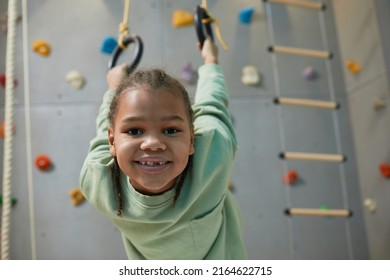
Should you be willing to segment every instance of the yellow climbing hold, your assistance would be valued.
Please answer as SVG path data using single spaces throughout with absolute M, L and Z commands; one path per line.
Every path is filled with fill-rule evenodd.
M 40 55 L 44 57 L 46 57 L 50 54 L 51 50 L 51 48 L 49 44 L 45 41 L 41 39 L 39 39 L 34 42 L 33 43 L 32 47 L 33 51 Z
M 175 10 L 172 16 L 172 26 L 175 27 L 181 27 L 185 26 L 192 25 L 194 21 L 194 17 L 193 14 L 184 10 Z
M 85 198 L 80 189 L 78 188 L 74 188 L 70 190 L 70 196 L 72 200 L 72 204 L 75 206 L 77 206 L 85 200 Z

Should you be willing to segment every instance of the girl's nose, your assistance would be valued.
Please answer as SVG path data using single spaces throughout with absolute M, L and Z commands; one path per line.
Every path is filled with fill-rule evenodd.
M 164 142 L 161 137 L 162 136 L 156 135 L 149 135 L 145 137 L 141 144 L 141 150 L 147 150 L 156 151 L 165 150 L 166 148 L 166 146 Z

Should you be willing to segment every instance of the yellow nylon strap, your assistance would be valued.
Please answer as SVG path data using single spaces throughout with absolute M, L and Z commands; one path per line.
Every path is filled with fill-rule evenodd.
M 226 51 L 228 50 L 228 46 L 227 45 L 223 39 L 221 34 L 220 29 L 219 19 L 215 18 L 212 18 L 210 14 L 209 13 L 210 18 L 208 19 L 203 19 L 202 22 L 203 24 L 212 23 L 214 22 L 215 23 L 215 27 L 216 33 L 218 40 L 220 43 L 223 49 Z
M 126 36 L 128 35 L 129 31 L 128 23 L 130 7 L 130 0 L 125 0 L 124 9 L 123 20 L 119 25 L 119 32 L 118 45 L 123 49 L 127 48 L 127 46 L 123 45 L 123 41 Z

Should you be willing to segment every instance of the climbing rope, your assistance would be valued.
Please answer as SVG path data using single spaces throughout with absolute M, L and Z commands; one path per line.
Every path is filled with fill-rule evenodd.
M 143 44 L 142 39 L 138 36 L 134 34 L 129 34 L 129 29 L 128 24 L 129 18 L 130 4 L 130 0 L 125 0 L 123 17 L 123 21 L 119 24 L 119 28 L 118 45 L 114 50 L 110 59 L 108 63 L 108 70 L 114 67 L 123 50 L 127 48 L 129 44 L 134 44 L 134 53 L 132 61 L 127 65 L 127 73 L 129 74 L 135 70 L 139 63 L 141 59 L 143 52 Z
M 9 260 L 9 244 L 10 222 L 10 214 L 12 205 L 11 190 L 12 164 L 12 155 L 13 149 L 12 145 L 13 139 L 13 133 L 12 129 L 13 123 L 14 88 L 15 56 L 15 43 L 16 33 L 17 11 L 17 0 L 8 0 L 8 27 L 7 38 L 6 61 L 6 75 L 5 100 L 5 129 L 4 146 L 3 169 L 3 202 L 2 209 L 1 232 L 1 260 Z
M 128 35 L 129 31 L 128 23 L 129 19 L 130 4 L 130 0 L 125 0 L 123 16 L 123 21 L 119 24 L 119 28 L 118 45 L 123 49 L 127 48 L 127 45 L 124 45 L 123 42 L 126 36 Z

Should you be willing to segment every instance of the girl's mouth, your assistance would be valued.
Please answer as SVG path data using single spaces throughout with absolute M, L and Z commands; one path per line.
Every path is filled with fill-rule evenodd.
M 136 164 L 142 171 L 143 172 L 151 174 L 159 173 L 164 171 L 171 163 L 170 161 L 135 161 Z
M 169 162 L 165 161 L 156 162 L 142 161 L 138 161 L 137 163 L 143 166 L 162 166 L 167 164 Z

